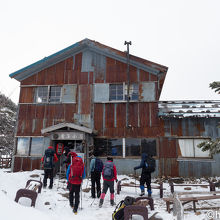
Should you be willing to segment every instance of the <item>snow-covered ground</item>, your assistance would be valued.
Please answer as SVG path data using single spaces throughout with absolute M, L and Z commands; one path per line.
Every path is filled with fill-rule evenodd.
M 30 199 L 25 198 L 21 198 L 18 203 L 14 202 L 15 197 L 17 190 L 24 187 L 28 179 L 43 180 L 43 170 L 36 170 L 28 172 L 24 172 L 10 173 L 8 169 L 0 169 L 0 215 L 2 220 L 13 220 L 11 219 L 22 220 L 27 219 L 34 220 L 69 220 L 75 218 L 82 220 L 112 220 L 112 214 L 115 208 L 110 206 L 110 196 L 108 191 L 102 208 L 97 207 L 99 200 L 90 198 L 92 192 L 82 192 L 82 202 L 79 207 L 78 214 L 74 215 L 69 205 L 68 197 L 68 191 L 66 188 L 66 183 L 65 179 L 59 179 L 59 177 L 54 177 L 54 186 L 52 190 L 47 188 L 42 190 L 41 194 L 38 194 L 35 208 L 30 207 Z M 173 220 L 172 211 L 170 214 L 166 212 L 166 206 L 164 201 L 159 198 L 159 190 L 153 190 L 153 195 L 155 210 L 153 211 L 149 209 L 149 217 L 153 216 L 157 218 L 150 218 L 155 219 Z M 184 212 L 186 220 L 208 219 L 206 213 L 211 210 L 212 207 L 220 207 L 220 200 L 213 200 L 208 202 L 200 201 L 197 205 L 198 208 L 205 207 L 205 210 L 200 210 L 195 214 L 192 210 Z M 120 195 L 116 195 L 116 204 L 127 196 L 138 197 L 139 189 L 131 187 L 123 187 Z M 128 183 L 135 182 L 134 178 L 123 175 L 118 175 L 119 180 L 127 178 L 122 183 Z M 164 197 L 168 197 L 170 194 L 170 188 L 167 182 L 163 184 L 166 189 L 164 192 Z M 90 188 L 90 181 L 86 178 L 83 183 L 82 189 L 86 189 Z M 209 191 L 209 188 L 198 187 L 194 187 L 192 191 Z M 174 188 L 179 192 L 184 191 L 184 187 L 178 187 Z M 191 203 L 184 205 L 185 209 L 192 207 Z M 142 219 L 140 216 L 135 216 L 131 219 L 135 220 Z M 218 216 L 220 220 L 220 214 Z

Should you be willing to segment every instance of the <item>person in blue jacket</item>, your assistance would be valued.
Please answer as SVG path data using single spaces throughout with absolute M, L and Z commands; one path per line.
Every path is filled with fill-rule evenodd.
M 71 172 L 71 164 L 68 166 L 66 174 L 67 182 L 69 190 L 69 202 L 71 207 L 73 207 L 73 210 L 74 214 L 77 214 L 77 210 L 79 205 L 80 197 L 80 190 L 83 179 L 85 179 L 86 174 L 85 173 L 85 167 L 83 161 L 83 167 L 82 178 L 76 177 L 72 179 L 70 174 Z M 71 156 L 74 157 L 82 157 L 78 156 L 75 152 L 72 152 Z M 72 166 L 74 166 L 74 160 L 72 157 Z M 73 202 L 74 198 L 75 198 L 75 202 Z M 74 195 L 75 193 L 75 196 Z
M 148 166 L 146 162 L 148 158 L 152 158 L 149 160 L 153 160 L 155 164 L 155 160 L 151 157 L 146 154 L 147 153 L 142 153 L 141 161 L 139 166 L 134 167 L 134 170 L 142 168 L 141 176 L 140 181 L 140 188 L 141 192 L 140 196 L 143 196 L 145 193 L 145 186 L 144 186 L 146 182 L 147 187 L 148 197 L 151 197 L 152 192 L 151 189 L 151 172 L 153 171 L 149 171 L 147 168 L 147 166 Z

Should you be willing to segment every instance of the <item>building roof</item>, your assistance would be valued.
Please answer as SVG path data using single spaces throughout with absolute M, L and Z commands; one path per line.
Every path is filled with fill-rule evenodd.
M 199 100 L 191 101 L 192 100 L 185 101 L 179 100 L 181 101 L 162 101 L 158 102 L 159 112 L 159 116 L 165 118 L 176 118 L 197 117 L 201 117 L 206 118 L 210 117 L 215 118 L 220 118 L 220 100 L 213 101 L 209 100 L 202 100 L 204 101 Z
M 21 81 L 35 74 L 44 69 L 49 67 L 70 57 L 76 54 L 84 51 L 89 49 L 89 50 L 120 61 L 126 63 L 127 63 L 127 59 L 126 52 L 123 52 L 102 44 L 101 43 L 85 38 L 87 39 L 85 39 L 74 44 L 49 56 L 42 59 L 17 71 L 14 72 L 9 75 L 11 78 L 15 78 L 16 80 Z M 153 74 L 157 75 L 163 73 L 163 74 L 167 72 L 168 68 L 168 67 L 137 57 L 132 55 L 130 55 L 130 65 L 132 65 L 140 69 L 142 69 L 152 74 Z
M 43 134 L 50 132 L 52 132 L 59 129 L 66 128 L 66 127 L 69 128 L 80 131 L 91 134 L 96 132 L 91 129 L 83 126 L 80 126 L 73 123 L 60 123 L 55 125 L 42 129 L 41 132 Z

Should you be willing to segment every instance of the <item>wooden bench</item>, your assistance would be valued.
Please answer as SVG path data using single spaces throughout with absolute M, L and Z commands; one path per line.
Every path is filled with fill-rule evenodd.
M 195 213 L 196 211 L 196 202 L 198 202 L 200 200 L 205 200 L 220 199 L 220 195 L 215 195 L 220 193 L 215 192 L 209 192 L 211 193 L 203 192 L 187 192 L 183 193 L 185 192 L 178 194 L 179 196 L 189 194 L 207 194 L 214 194 L 212 195 L 195 196 L 187 197 L 179 197 L 180 202 L 184 205 L 188 203 L 193 202 L 193 209 Z M 172 205 L 174 200 L 173 196 L 168 198 L 163 198 L 163 199 L 166 203 L 166 207 L 168 212 L 170 213 L 171 210 L 170 205 Z
M 34 180 L 30 179 L 31 180 L 28 180 L 24 189 L 19 189 L 16 194 L 15 201 L 16 202 L 18 202 L 21 197 L 23 197 L 30 198 L 31 200 L 31 206 L 35 207 L 35 205 L 38 193 L 41 193 L 42 185 L 43 185 L 41 181 Z
M 143 220 L 148 220 L 148 210 L 146 206 L 141 206 L 136 204 L 134 205 L 130 205 L 125 207 L 124 212 L 124 220 L 129 220 L 132 216 L 133 215 L 139 215 L 143 217 L 145 219 Z M 150 197 L 138 197 L 135 199 L 135 203 L 136 203 L 140 200 L 148 200 L 148 204 L 150 205 L 151 210 L 154 210 L 154 203 L 152 198 Z
M 123 184 L 122 185 L 121 181 L 122 180 L 118 181 L 117 186 L 117 194 L 120 194 L 121 188 L 124 187 L 139 187 L 139 186 L 132 184 L 125 183 Z M 163 182 L 162 182 L 158 185 L 151 185 L 151 188 L 154 189 L 159 189 L 160 191 L 160 198 L 163 198 L 163 190 L 165 190 L 165 188 L 163 188 Z M 146 186 L 145 188 L 147 188 Z
M 214 183 L 210 181 L 209 184 L 174 184 L 172 180 L 169 181 L 169 182 L 171 193 L 174 193 L 174 187 L 177 186 L 187 186 L 198 187 L 196 186 L 205 187 L 209 187 L 210 189 L 210 191 L 215 191 L 215 185 L 216 187 L 215 183 Z

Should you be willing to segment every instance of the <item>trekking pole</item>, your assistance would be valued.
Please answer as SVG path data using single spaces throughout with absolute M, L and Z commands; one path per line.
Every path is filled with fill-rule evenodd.
M 81 211 L 82 209 L 82 184 L 81 186 Z
M 134 170 L 134 174 L 135 182 L 135 194 L 137 194 L 136 183 L 136 170 Z

